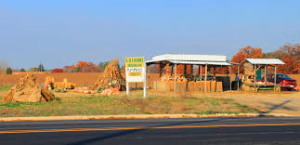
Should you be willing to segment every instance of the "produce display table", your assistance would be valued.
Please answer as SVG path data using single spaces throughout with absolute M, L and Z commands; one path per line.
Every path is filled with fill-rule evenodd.
M 269 84 L 257 83 L 244 83 L 242 87 L 243 89 L 247 91 L 247 90 L 249 91 L 258 92 L 260 90 L 273 89 L 275 91 L 280 92 L 281 90 L 281 89 L 280 85 Z
M 175 90 L 176 91 L 180 92 L 189 91 L 205 91 L 205 81 L 200 81 L 192 82 L 194 81 L 189 82 L 185 81 L 181 82 L 176 82 L 176 84 L 175 86 L 174 82 L 160 81 L 155 81 L 153 85 L 153 88 L 158 91 L 174 91 L 174 87 L 176 87 Z M 207 81 L 206 84 L 206 91 L 210 91 L 212 92 L 219 91 L 223 91 L 223 86 L 222 82 L 211 81 Z

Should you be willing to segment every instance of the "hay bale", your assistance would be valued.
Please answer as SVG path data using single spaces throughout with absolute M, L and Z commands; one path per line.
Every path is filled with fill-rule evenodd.
M 51 101 L 55 100 L 55 96 L 52 93 L 38 85 L 37 86 L 36 80 L 36 76 L 32 74 L 33 75 L 29 75 L 27 74 L 21 78 L 17 85 L 12 88 L 9 92 L 3 99 L 4 102 L 42 102 Z
M 4 102 L 11 102 L 11 101 L 13 97 L 13 92 L 11 89 L 9 92 L 3 99 Z
M 108 88 L 112 85 L 118 85 L 122 83 L 120 82 L 124 82 L 124 80 L 121 74 L 119 64 L 119 60 L 117 59 L 113 59 L 115 60 L 111 60 L 109 64 L 106 67 L 103 73 L 101 74 L 96 82 L 92 88 L 94 90 L 100 87 Z

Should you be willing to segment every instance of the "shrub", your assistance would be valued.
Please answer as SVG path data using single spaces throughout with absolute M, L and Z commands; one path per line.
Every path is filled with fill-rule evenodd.
M 12 74 L 12 70 L 9 66 L 6 70 L 6 74 Z
M 52 73 L 63 73 L 63 69 L 57 68 L 55 69 L 54 70 L 53 68 Z

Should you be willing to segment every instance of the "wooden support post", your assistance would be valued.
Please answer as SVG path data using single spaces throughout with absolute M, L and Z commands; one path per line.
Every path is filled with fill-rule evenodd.
M 229 66 L 229 70 L 230 74 L 229 73 L 229 78 L 230 82 L 229 80 L 230 86 L 230 92 L 232 89 L 231 79 L 232 73 L 232 68 L 233 67 Z
M 265 72 L 264 70 L 265 75 L 264 79 L 264 83 L 266 86 L 267 78 L 267 65 L 265 65 Z
M 147 83 L 149 88 L 152 88 L 150 87 L 151 85 L 150 81 L 151 77 L 150 79 L 151 75 L 150 72 L 151 74 L 151 64 L 149 64 L 148 66 L 147 64 L 148 74 L 148 79 Z
M 207 91 L 207 64 L 205 64 L 205 86 L 204 91 Z
M 214 79 L 216 76 L 216 66 L 213 67 L 214 73 Z
M 254 63 L 254 85 L 256 89 L 256 78 L 257 74 L 255 73 L 257 73 L 256 66 Z
M 277 73 L 276 66 L 275 64 L 275 68 L 274 79 L 274 85 L 275 87 L 277 83 L 276 78 L 277 80 Z
M 175 71 L 175 74 L 173 82 L 174 80 L 174 91 L 176 91 L 176 87 L 177 79 L 177 64 L 173 64 L 175 65 L 175 69 L 174 67 Z
M 192 63 L 191 68 L 191 74 L 194 75 L 193 65 L 194 66 Z
M 200 81 L 202 81 L 202 65 L 199 65 L 199 73 Z
M 240 85 L 239 87 L 240 83 L 239 85 L 240 80 L 239 74 L 240 70 L 240 66 L 238 64 L 238 79 L 239 77 L 237 84 L 238 84 L 237 88 L 238 86 L 238 91 L 239 89 Z
M 160 77 L 162 77 L 162 64 L 160 63 L 159 65 Z
M 172 65 L 171 72 L 171 78 L 173 76 L 174 70 L 174 65 Z
M 183 74 L 185 78 L 186 74 L 186 71 L 187 67 L 185 63 L 184 66 L 184 74 Z

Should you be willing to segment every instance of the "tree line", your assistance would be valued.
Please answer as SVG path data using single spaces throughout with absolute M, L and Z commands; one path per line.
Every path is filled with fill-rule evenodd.
M 286 64 L 282 65 L 278 65 L 277 70 L 278 73 L 293 74 L 300 74 L 300 44 L 295 44 L 287 43 L 274 52 L 268 52 L 264 53 L 262 48 L 258 47 L 247 46 L 243 48 L 239 49 L 239 50 L 228 62 L 238 63 L 242 62 L 248 58 L 277 58 L 281 60 Z M 177 65 L 177 73 L 180 74 L 185 74 L 183 73 L 190 74 L 194 68 L 195 72 L 195 69 L 192 65 Z M 220 66 L 216 67 L 211 67 L 210 66 L 209 71 L 212 75 L 213 73 L 220 74 L 228 74 L 229 72 L 228 67 Z M 161 70 L 164 71 L 161 67 L 160 65 L 155 65 L 151 66 L 151 73 L 159 73 Z M 238 71 L 238 66 L 234 65 L 233 67 L 232 65 L 232 72 L 235 72 L 234 73 Z M 242 64 L 240 67 L 240 73 L 244 73 L 244 68 Z M 202 73 L 204 73 L 204 69 L 202 69 Z
M 281 60 L 286 64 L 282 65 L 278 65 L 278 69 L 277 69 L 279 73 L 292 74 L 300 74 L 300 44 L 298 43 L 295 44 L 287 43 L 274 52 L 266 52 L 264 53 L 262 48 L 258 47 L 247 46 L 243 48 L 239 49 L 239 51 L 233 56 L 229 62 L 239 63 L 243 62 L 247 58 L 277 58 Z M 33 67 L 28 70 L 27 71 L 32 72 L 39 72 L 50 71 L 54 73 L 59 73 L 66 72 L 70 73 L 77 72 L 103 72 L 106 66 L 108 65 L 109 61 L 101 62 L 97 65 L 92 62 L 82 61 L 78 61 L 75 65 L 65 66 L 62 68 L 57 68 L 50 70 L 45 69 L 41 62 L 37 67 Z M 213 69 L 211 69 L 210 73 L 225 74 L 229 72 L 228 67 L 216 67 Z M 0 73 L 12 74 L 13 70 L 9 67 L 4 68 L 0 68 Z M 160 66 L 151 66 L 151 72 L 156 73 L 161 70 Z M 177 70 L 178 73 L 184 73 L 184 65 L 178 65 Z M 193 68 L 191 65 L 186 65 L 186 73 L 190 73 Z M 237 66 L 233 66 L 233 72 L 237 72 Z M 243 65 L 240 68 L 240 73 L 244 72 Z M 24 72 L 26 71 L 23 67 L 22 69 L 16 71 Z

